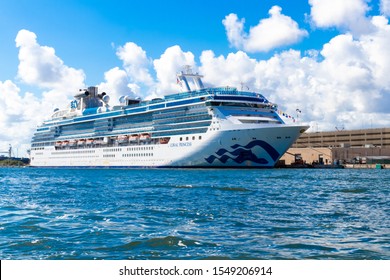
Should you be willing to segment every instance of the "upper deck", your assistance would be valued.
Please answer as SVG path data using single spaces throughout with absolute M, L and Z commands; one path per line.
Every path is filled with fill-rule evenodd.
M 183 92 L 166 95 L 162 98 L 157 98 L 150 100 L 135 99 L 128 96 L 121 96 L 119 105 L 109 106 L 109 97 L 104 93 L 98 93 L 97 87 L 90 87 L 83 92 L 77 94 L 67 110 L 57 111 L 53 114 L 51 119 L 39 126 L 33 138 L 33 142 L 48 142 L 58 139 L 69 139 L 79 137 L 102 137 L 135 133 L 148 133 L 157 137 L 163 137 L 180 133 L 181 134 L 206 131 L 217 111 L 219 112 L 218 118 L 222 115 L 240 117 L 236 122 L 244 123 L 242 115 L 254 117 L 256 120 L 245 119 L 245 122 L 260 122 L 260 118 L 275 119 L 280 122 L 275 114 L 276 105 L 271 103 L 261 94 L 254 92 L 238 90 L 234 87 L 225 87 L 205 88 L 201 80 L 201 76 L 197 74 L 188 74 L 180 73 L 177 80 L 183 87 Z M 193 91 L 191 86 L 196 86 Z M 219 108 L 213 111 L 213 107 Z

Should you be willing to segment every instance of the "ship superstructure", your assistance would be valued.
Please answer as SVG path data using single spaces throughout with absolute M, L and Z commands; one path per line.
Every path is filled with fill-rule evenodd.
M 66 110 L 55 110 L 51 118 L 38 127 L 32 139 L 31 156 L 31 166 L 50 167 L 259 167 L 272 167 L 285 152 L 308 127 L 301 125 L 286 125 L 277 113 L 277 106 L 258 93 L 238 90 L 232 87 L 204 88 L 201 75 L 181 72 L 177 76 L 177 80 L 185 91 L 146 101 L 125 96 L 120 97 L 120 105 L 109 106 L 109 97 L 104 92 L 100 94 L 95 86 L 79 92 Z

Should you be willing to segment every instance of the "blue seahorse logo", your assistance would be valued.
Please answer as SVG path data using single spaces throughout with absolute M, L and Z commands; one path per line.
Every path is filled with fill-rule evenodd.
M 217 159 L 223 163 L 225 163 L 230 159 L 239 164 L 243 163 L 245 161 L 252 161 L 259 164 L 266 164 L 269 162 L 264 158 L 259 158 L 253 153 L 251 149 L 256 146 L 262 147 L 270 156 L 275 162 L 280 156 L 279 152 L 266 142 L 261 140 L 255 140 L 250 142 L 244 146 L 237 144 L 230 147 L 234 150 L 230 151 L 223 148 L 218 150 L 216 153 L 219 156 L 212 155 L 204 159 L 211 164 Z

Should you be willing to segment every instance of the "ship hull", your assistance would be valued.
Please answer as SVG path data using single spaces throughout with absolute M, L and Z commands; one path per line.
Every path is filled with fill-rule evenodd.
M 154 144 L 142 143 L 122 145 L 107 147 L 56 149 L 53 145 L 37 151 L 32 151 L 31 166 L 38 167 L 110 168 L 157 168 L 162 167 L 173 168 L 177 167 L 186 168 L 244 168 L 268 168 L 273 167 L 280 158 L 307 127 L 295 125 L 294 126 L 284 125 L 282 126 L 254 127 L 209 131 L 205 133 L 173 136 L 167 144 Z

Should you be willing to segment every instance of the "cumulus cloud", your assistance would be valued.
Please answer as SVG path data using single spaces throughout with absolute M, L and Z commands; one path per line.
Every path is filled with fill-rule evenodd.
M 201 64 L 200 71 L 204 76 L 205 82 L 212 85 L 223 86 L 244 86 L 244 83 L 246 88 L 250 87 L 254 88 L 254 83 L 256 79 L 253 74 L 256 66 L 257 61 L 249 57 L 245 52 L 241 51 L 234 53 L 230 53 L 226 58 L 221 55 L 216 57 L 213 51 L 209 50 L 207 51 L 203 51 L 200 58 Z
M 127 95 L 134 97 L 139 90 L 139 87 L 134 84 L 130 84 L 128 76 L 126 72 L 118 67 L 116 67 L 107 71 L 104 75 L 105 81 L 98 85 L 99 91 L 102 92 L 106 92 L 110 97 L 110 104 L 114 105 L 118 103 L 120 96 Z
M 154 68 L 158 82 L 156 86 L 156 94 L 158 95 L 177 92 L 180 88 L 176 82 L 176 74 L 182 70 L 184 66 L 188 65 L 195 71 L 195 66 L 194 55 L 190 52 L 183 52 L 179 45 L 168 47 L 165 51 L 160 57 L 160 58 L 153 61 Z
M 229 42 L 234 47 L 238 49 L 242 49 L 249 52 L 266 52 L 272 49 L 293 44 L 299 42 L 303 37 L 308 36 L 308 32 L 306 30 L 300 29 L 297 23 L 292 18 L 282 14 L 282 9 L 278 6 L 273 6 L 269 11 L 270 17 L 259 21 L 258 25 L 251 27 L 248 34 L 243 31 L 244 27 L 245 19 L 239 20 L 236 14 L 230 14 L 221 22 L 224 24 Z
M 64 65 L 64 62 L 58 57 L 57 57 L 53 48 L 39 45 L 35 33 L 25 30 L 20 30 L 15 38 L 16 45 L 19 49 L 19 56 L 18 77 L 24 82 L 30 85 L 41 87 L 41 88 L 62 90 L 70 85 L 75 88 L 83 87 L 85 76 L 84 72 Z
M 22 154 L 28 149 L 28 144 L 31 138 L 34 129 L 38 123 L 42 121 L 43 117 L 41 112 L 44 111 L 44 103 L 37 99 L 33 94 L 28 92 L 22 95 L 18 86 L 10 80 L 3 81 L 5 82 L 0 81 L 0 121 L 0 150 L 5 151 L 10 143 L 15 148 L 20 148 Z
M 148 58 L 145 51 L 141 47 L 136 44 L 132 42 L 129 42 L 124 45 L 118 48 L 116 53 L 118 57 L 123 61 L 123 65 L 128 75 L 132 82 L 138 82 L 146 85 L 147 86 L 153 86 L 154 82 L 152 77 L 149 72 L 149 68 L 152 62 Z
M 231 45 L 232 46 L 236 48 L 242 48 L 244 44 L 246 35 L 244 31 L 244 27 L 245 19 L 243 19 L 239 20 L 237 15 L 233 13 L 229 14 L 229 16 L 228 14 L 222 22 L 225 27 L 226 33 L 228 40 Z
M 390 16 L 390 0 L 381 0 L 380 3 L 380 10 L 382 14 L 386 16 Z
M 304 53 L 294 50 L 283 51 L 266 60 L 258 60 L 251 58 L 245 53 L 241 51 L 223 56 L 217 56 L 211 51 L 204 51 L 200 57 L 201 64 L 200 69 L 209 83 L 216 85 L 226 85 L 249 88 L 260 91 L 272 101 L 279 104 L 281 110 L 293 115 L 298 107 L 302 111 L 301 120 L 310 123 L 313 130 L 330 130 L 341 124 L 348 129 L 355 129 L 370 126 L 370 122 L 385 126 L 390 125 L 390 115 L 388 107 L 390 103 L 390 81 L 387 77 L 390 70 L 390 54 L 385 50 L 390 44 L 390 26 L 387 19 L 381 15 L 370 18 L 371 32 L 363 34 L 357 38 L 349 33 L 337 35 L 323 46 L 319 52 L 315 51 Z
M 370 7 L 367 4 L 367 0 L 342 0 L 344 1 L 336 0 L 308 0 L 311 7 L 311 19 L 315 26 L 322 28 L 330 28 L 334 27 L 346 31 L 351 32 L 356 35 L 364 34 L 371 31 L 372 27 L 369 20 L 366 15 Z
M 103 87 L 118 88 L 114 91 L 124 94 L 130 90 L 137 95 L 147 99 L 163 96 L 165 94 L 177 92 L 180 88 L 176 81 L 176 74 L 189 65 L 194 71 L 196 67 L 194 56 L 191 52 L 185 52 L 178 45 L 167 48 L 160 57 L 155 59 L 149 58 L 144 50 L 134 42 L 129 42 L 122 46 L 118 47 L 116 54 L 118 58 L 122 61 L 125 71 L 115 68 L 110 70 L 104 75 L 107 82 L 102 84 Z M 113 86 L 114 82 L 121 87 Z
M 43 92 L 39 93 L 26 92 L 22 94 L 19 87 L 12 80 L 0 81 L 0 149 L 2 149 L 10 143 L 15 147 L 19 147 L 24 156 L 27 149 L 35 127 L 45 119 L 52 113 L 54 108 L 62 106 L 68 103 L 77 89 L 85 87 L 84 82 L 85 77 L 84 72 L 65 65 L 63 61 L 57 56 L 53 48 L 46 46 L 42 46 L 38 43 L 36 34 L 27 30 L 20 30 L 17 35 L 15 40 L 16 46 L 19 50 L 18 80 L 29 85 L 43 89 Z

